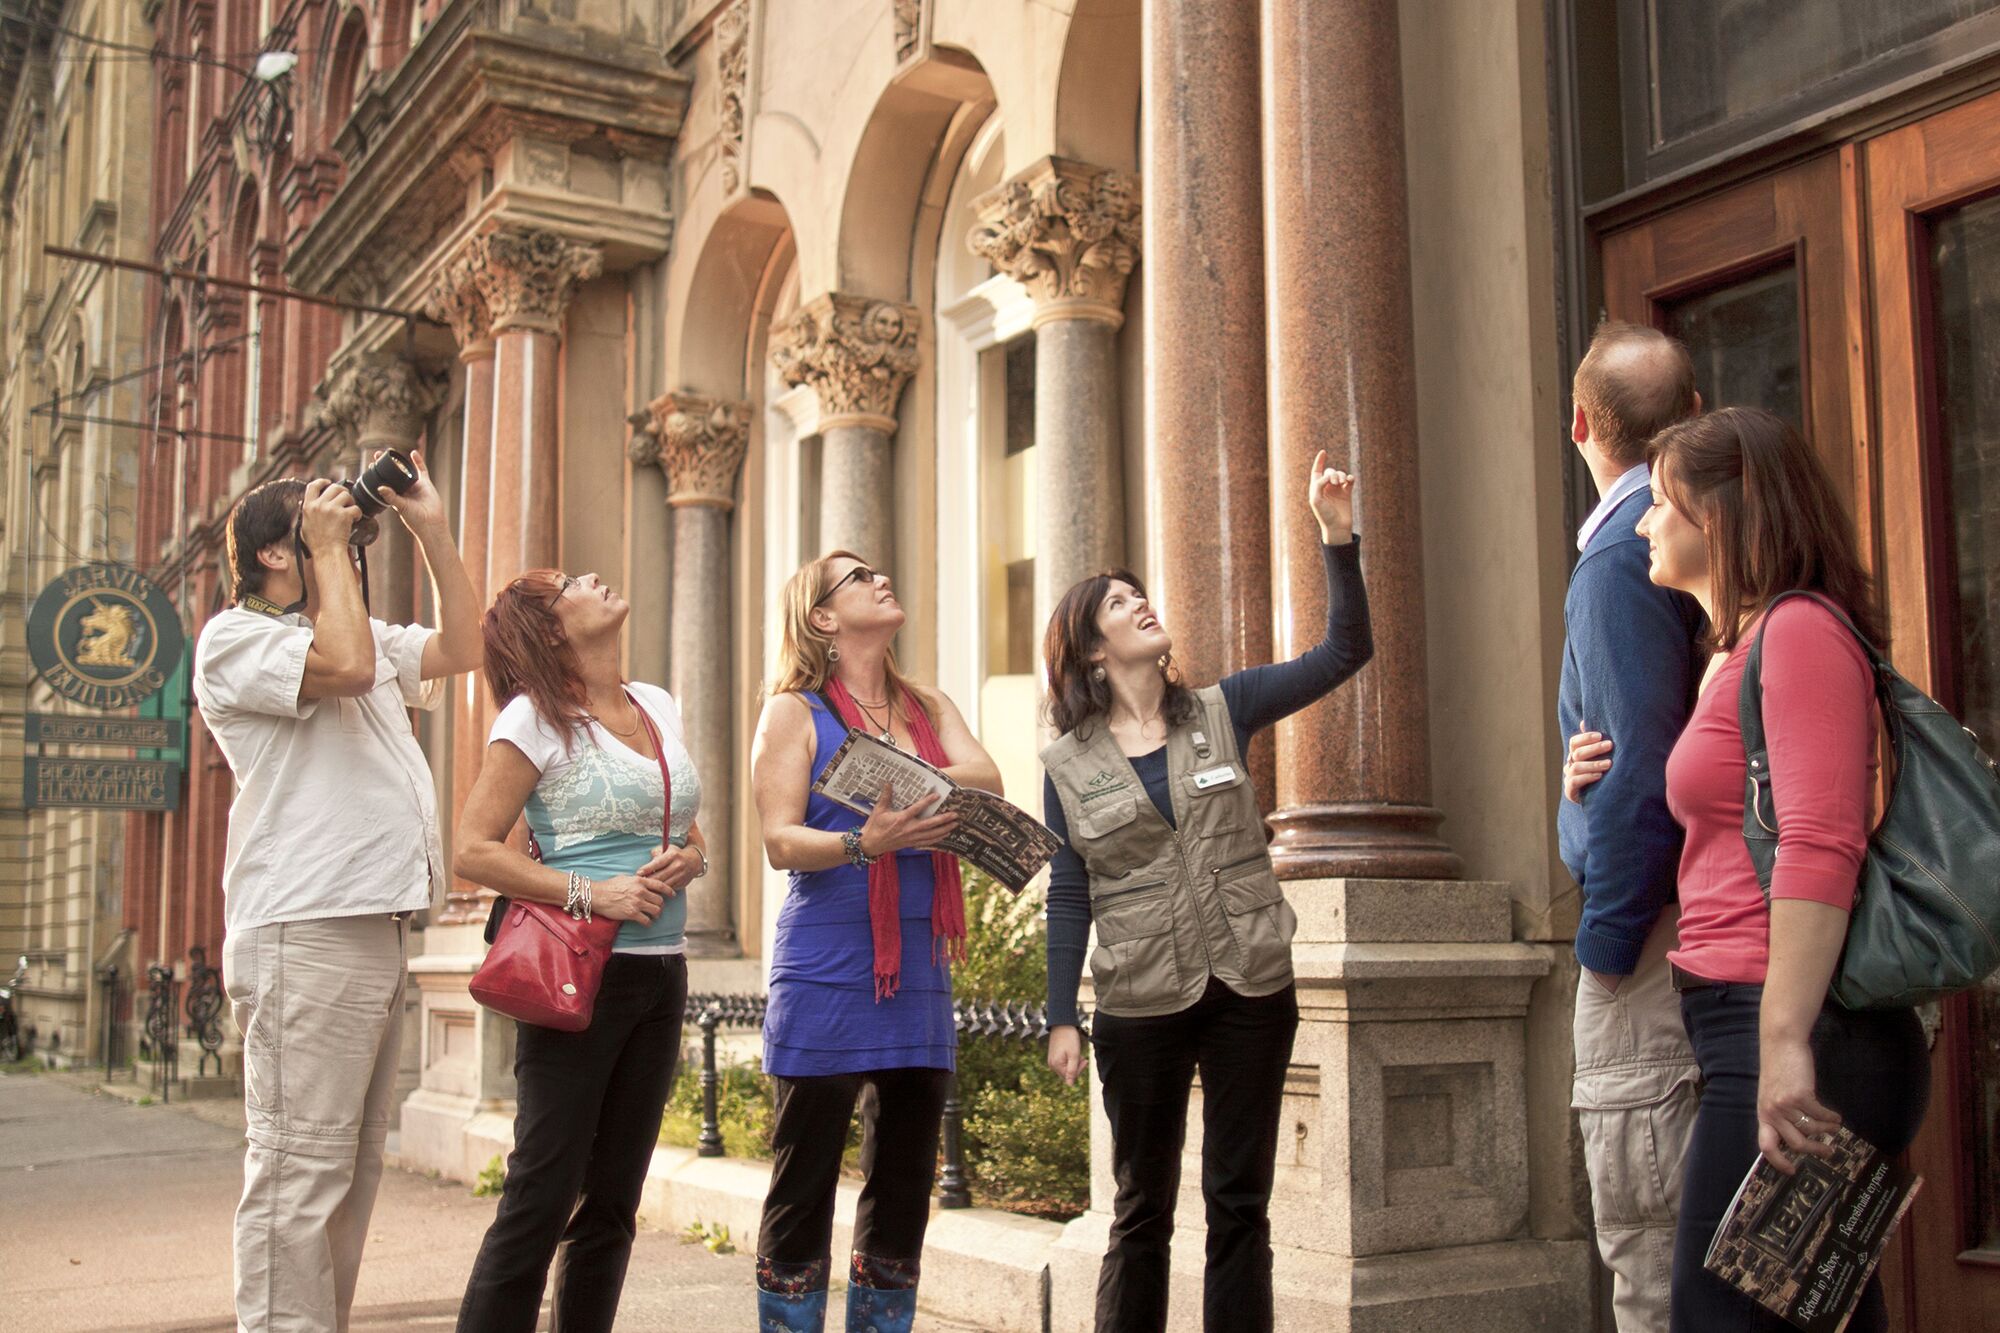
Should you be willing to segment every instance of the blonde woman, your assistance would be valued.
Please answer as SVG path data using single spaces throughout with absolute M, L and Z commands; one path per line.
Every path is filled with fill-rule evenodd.
M 790 872 L 789 890 L 776 925 L 764 1036 L 764 1068 L 775 1082 L 774 1165 L 758 1246 L 759 1328 L 776 1333 L 817 1333 L 825 1324 L 835 1190 L 851 1117 L 864 1087 L 861 1165 L 866 1178 L 856 1216 L 846 1327 L 900 1333 L 912 1328 L 920 1256 L 927 1223 L 942 1106 L 956 1051 L 949 962 L 964 955 L 965 917 L 957 861 L 932 849 L 954 821 L 922 804 L 895 811 L 886 799 L 865 819 L 809 789 L 852 728 L 864 729 L 942 768 L 961 785 L 1001 791 L 998 768 L 943 693 L 913 684 L 898 671 L 892 645 L 906 618 L 888 579 L 851 552 L 837 551 L 802 566 L 784 587 L 781 658 L 752 748 L 753 785 L 767 853 L 774 868 Z

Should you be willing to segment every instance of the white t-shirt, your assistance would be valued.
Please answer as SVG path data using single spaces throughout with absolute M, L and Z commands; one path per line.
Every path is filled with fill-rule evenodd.
M 420 910 L 440 900 L 446 881 L 432 772 L 409 724 L 408 708 L 435 709 L 443 698 L 443 681 L 421 679 L 421 659 L 434 630 L 371 621 L 376 650 L 376 684 L 368 694 L 354 698 L 300 699 L 313 626 L 302 614 L 276 617 L 233 606 L 212 617 L 198 638 L 192 688 L 204 720 L 235 775 L 237 790 L 230 812 L 224 870 L 225 930 L 231 933 L 280 922 Z
M 598 723 L 590 722 L 564 742 L 564 736 L 541 717 L 530 698 L 518 694 L 503 707 L 493 723 L 489 742 L 505 741 L 518 749 L 541 774 L 524 812 L 547 865 L 601 879 L 631 873 L 651 855 L 666 828 L 663 785 L 658 761 L 635 750 Z M 684 743 L 681 714 L 670 694 L 657 686 L 635 682 L 628 688 L 656 726 L 673 784 L 672 842 L 684 845 L 697 816 L 702 793 L 700 781 Z M 614 950 L 629 953 L 676 953 L 684 951 L 685 893 L 669 899 L 659 918 L 646 927 L 630 922 L 621 927 Z

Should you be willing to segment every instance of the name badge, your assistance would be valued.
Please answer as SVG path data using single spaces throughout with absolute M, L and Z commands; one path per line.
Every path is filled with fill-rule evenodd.
M 1236 769 L 1229 763 L 1194 773 L 1193 780 L 1198 791 L 1232 783 L 1238 776 Z

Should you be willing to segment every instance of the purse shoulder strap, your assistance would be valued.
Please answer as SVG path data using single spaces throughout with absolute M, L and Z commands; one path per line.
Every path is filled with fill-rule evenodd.
M 1812 590 L 1791 590 L 1774 597 L 1763 612 L 1742 673 L 1738 696 L 1738 718 L 1746 759 L 1746 781 L 1743 824 L 1745 842 L 1768 908 L 1779 834 L 1766 734 L 1761 709 L 1761 665 L 1764 636 L 1776 607 L 1791 598 L 1807 598 L 1826 608 L 1852 634 L 1872 667 L 1874 686 L 1900 768 L 1901 748 L 1900 712 L 1895 708 L 1889 686 L 1896 674 L 1837 602 Z
M 671 845 L 671 831 L 673 812 L 673 782 L 660 730 L 647 709 L 627 686 L 626 693 L 640 717 L 653 744 L 663 783 L 664 797 L 663 835 L 662 845 Z

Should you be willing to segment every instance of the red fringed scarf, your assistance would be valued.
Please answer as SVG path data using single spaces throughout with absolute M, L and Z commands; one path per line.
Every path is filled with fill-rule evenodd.
M 869 867 L 869 910 L 874 956 L 873 968 L 877 1001 L 894 996 L 900 984 L 901 938 L 897 855 L 885 854 Z M 933 962 L 941 941 L 947 961 L 962 962 L 966 956 L 966 926 L 960 866 L 955 855 L 933 850 L 934 890 L 931 916 Z M 903 711 L 918 757 L 942 769 L 949 763 L 926 709 L 911 691 L 903 691 Z M 872 730 L 849 691 L 837 679 L 829 678 L 825 692 L 849 729 Z

